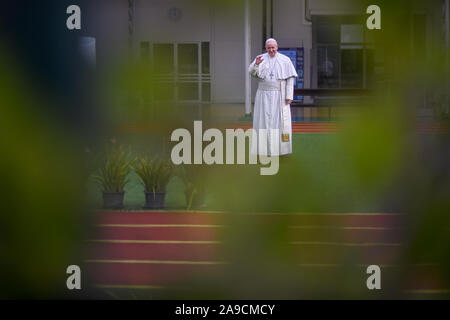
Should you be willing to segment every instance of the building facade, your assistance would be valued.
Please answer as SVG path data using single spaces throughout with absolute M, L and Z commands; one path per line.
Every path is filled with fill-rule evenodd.
M 240 0 L 224 1 L 190 0 L 98 0 L 91 3 L 83 16 L 87 24 L 82 34 L 94 38 L 97 65 L 100 69 L 126 52 L 133 59 L 142 59 L 152 61 L 149 67 L 167 86 L 158 91 L 162 98 L 176 101 L 203 102 L 217 104 L 246 103 L 246 95 L 255 96 L 255 83 L 246 84 L 248 62 L 264 50 L 264 39 L 271 37 L 276 38 L 280 48 L 301 49 L 303 57 L 301 68 L 301 86 L 305 88 L 369 88 L 386 72 L 384 62 L 386 55 L 385 48 L 377 46 L 373 33 L 366 28 L 368 2 L 351 0 Z M 410 43 L 418 59 L 430 59 L 430 42 L 435 40 L 436 30 L 444 35 L 438 41 L 444 41 L 448 47 L 448 0 L 422 1 L 410 1 L 409 12 L 409 25 L 403 27 L 410 29 Z M 383 29 L 383 11 L 381 17 Z

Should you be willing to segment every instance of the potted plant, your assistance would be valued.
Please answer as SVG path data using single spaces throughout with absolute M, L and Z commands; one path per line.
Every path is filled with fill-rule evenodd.
M 114 145 L 106 150 L 105 159 L 98 170 L 98 174 L 94 175 L 94 179 L 99 183 L 102 188 L 103 194 L 103 208 L 108 209 L 119 209 L 123 208 L 124 188 L 128 181 L 128 177 L 130 166 L 130 162 L 128 159 L 128 153 L 122 145 L 118 147 Z
M 173 167 L 171 163 L 162 159 L 152 159 L 148 157 L 140 157 L 136 158 L 133 164 L 133 168 L 140 178 L 145 190 L 145 196 L 146 202 L 144 208 L 147 209 L 154 209 L 163 208 L 166 194 L 166 188 L 172 175 Z
M 188 166 L 184 165 L 181 169 L 180 177 L 184 183 L 185 187 L 186 209 L 198 208 L 202 208 L 206 207 L 205 200 L 205 182 L 202 167 L 192 165 Z

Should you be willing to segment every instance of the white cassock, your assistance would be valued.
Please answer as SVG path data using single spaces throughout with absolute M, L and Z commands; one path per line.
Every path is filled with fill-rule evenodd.
M 257 58 L 249 65 L 249 73 L 258 79 L 258 87 L 255 98 L 253 120 L 253 127 L 254 131 L 252 137 L 251 153 L 260 155 L 271 156 L 283 155 L 292 153 L 292 122 L 291 118 L 290 105 L 285 102 L 286 99 L 293 100 L 294 78 L 298 76 L 294 67 L 289 57 L 277 52 L 273 58 L 267 53 L 262 54 L 263 61 L 258 65 L 255 64 Z

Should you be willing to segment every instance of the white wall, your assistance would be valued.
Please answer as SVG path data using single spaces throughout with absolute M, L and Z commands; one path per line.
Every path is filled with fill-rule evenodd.
M 193 0 L 136 0 L 135 3 L 136 8 L 135 13 L 135 40 L 138 44 L 142 41 L 149 41 L 163 43 L 173 42 L 202 41 L 209 41 L 211 36 L 211 26 L 210 9 L 203 1 Z M 169 9 L 175 7 L 181 9 L 181 18 L 176 21 L 169 19 Z
M 235 1 L 231 2 L 224 1 L 217 2 L 213 9 L 213 16 L 212 37 L 211 41 L 213 50 L 213 79 L 212 94 L 213 102 L 218 103 L 244 103 L 245 99 L 245 78 L 247 74 L 248 67 L 245 63 L 245 36 L 244 32 L 245 18 L 245 12 L 244 1 Z M 249 0 L 251 37 L 251 59 L 262 53 L 262 9 L 261 0 Z M 253 78 L 251 86 L 252 88 L 252 98 L 253 100 L 256 92 L 256 82 Z
M 309 3 L 309 8 L 312 14 L 330 14 L 337 15 L 342 14 L 365 13 L 365 9 L 364 5 L 369 3 L 367 1 L 355 0 L 311 0 L 307 3 Z
M 213 83 L 212 88 L 212 96 L 213 102 L 222 103 L 244 103 L 245 81 L 243 70 L 244 64 L 244 2 L 238 3 L 234 2 L 231 4 L 226 1 L 220 1 L 215 4 L 213 8 L 212 41 L 212 79 Z

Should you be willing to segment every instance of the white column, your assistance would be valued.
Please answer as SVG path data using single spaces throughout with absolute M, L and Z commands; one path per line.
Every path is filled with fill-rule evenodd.
M 250 76 L 248 72 L 248 67 L 250 64 L 250 45 L 250 17 L 249 0 L 245 0 L 245 27 L 244 25 L 245 31 L 245 64 L 244 68 L 245 76 L 245 114 L 248 115 L 251 113 L 251 80 Z

